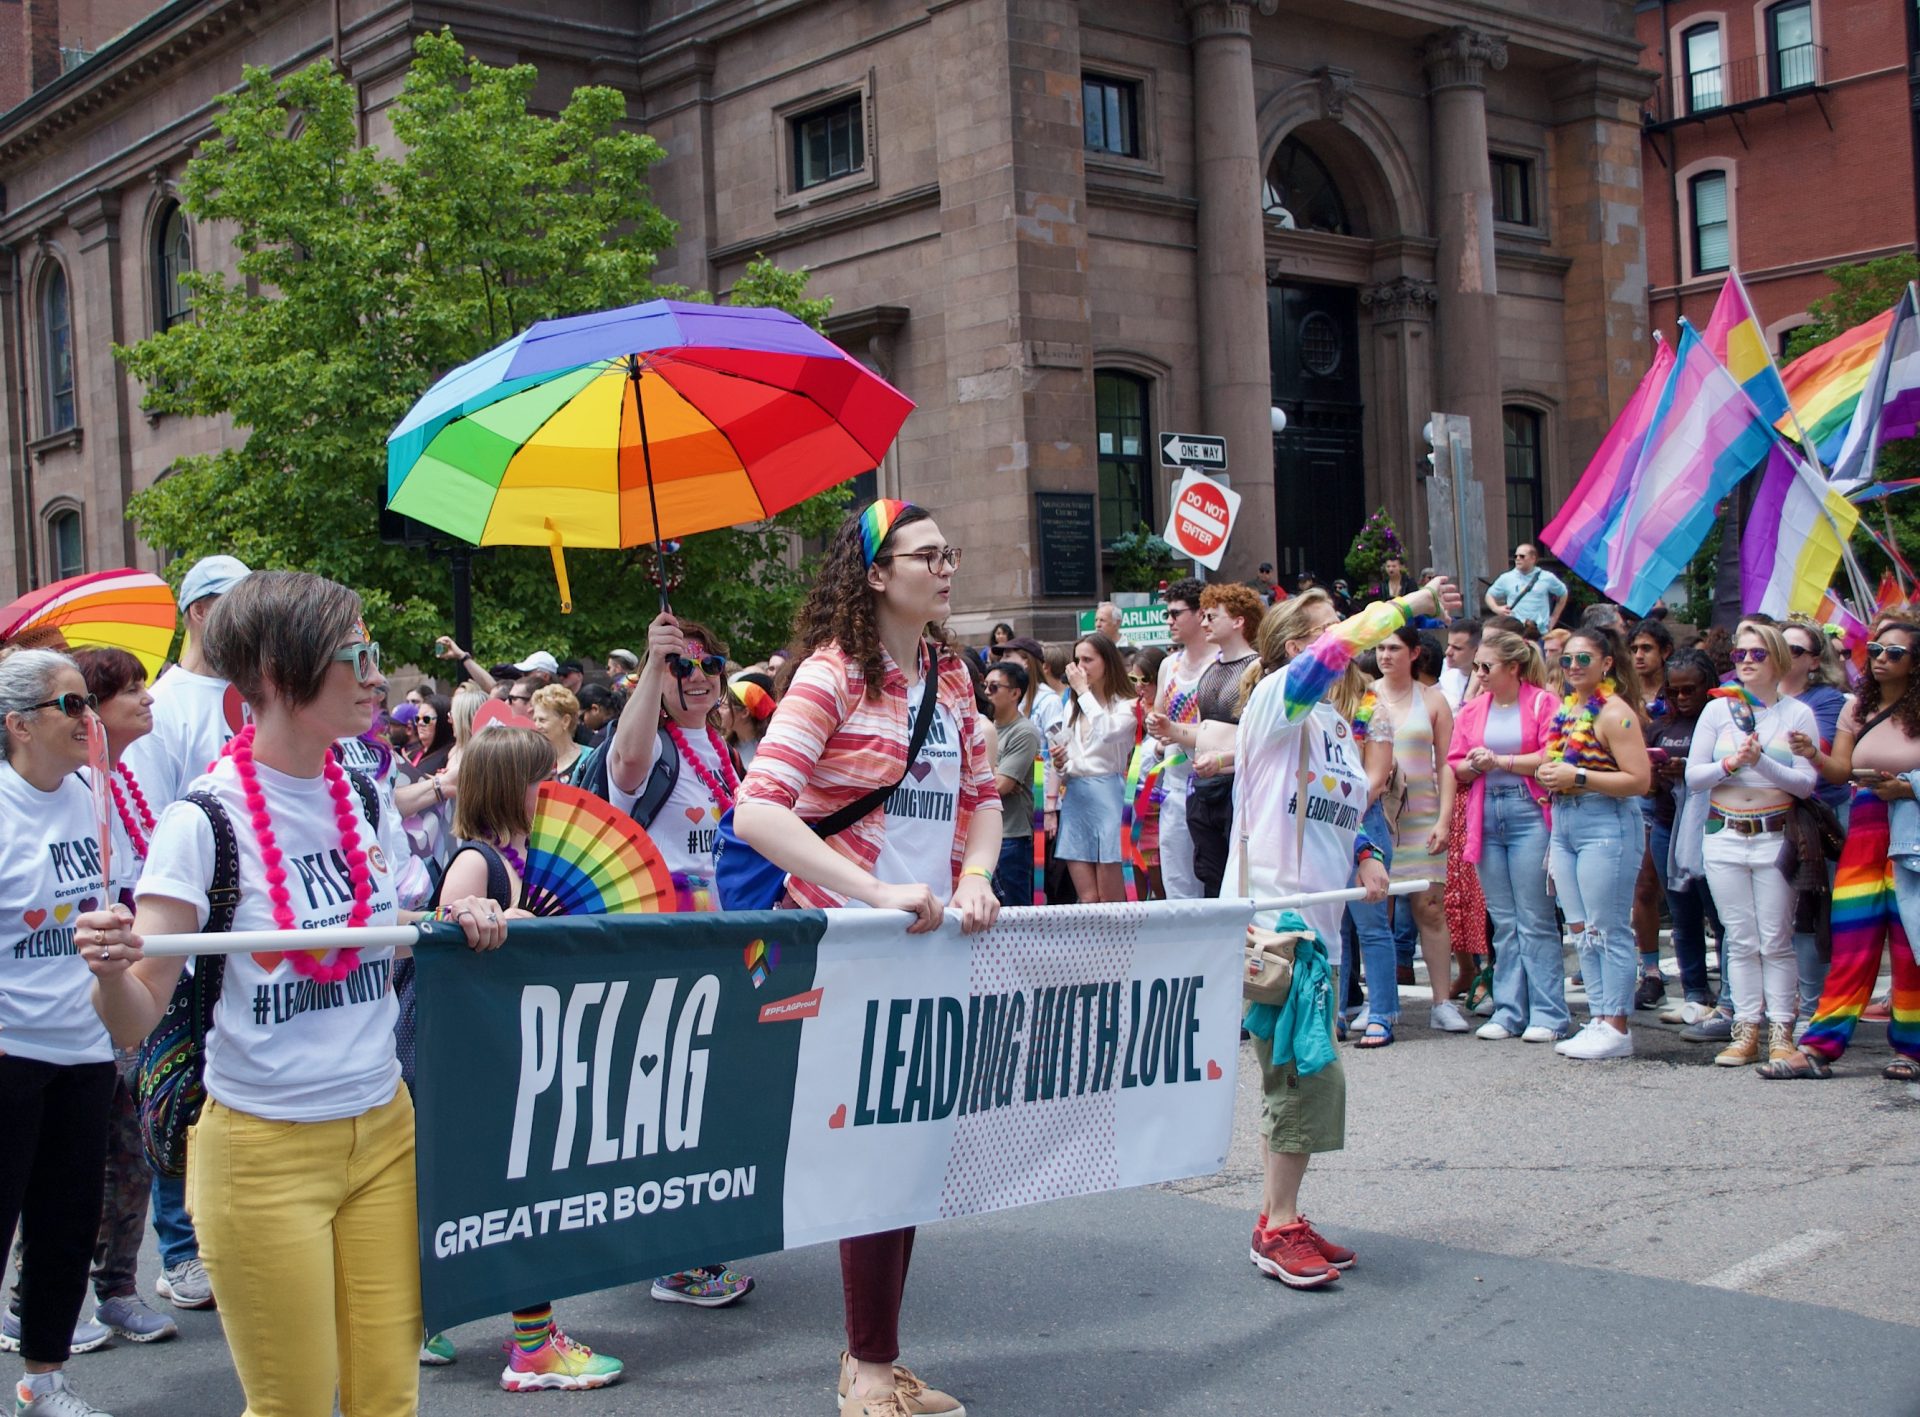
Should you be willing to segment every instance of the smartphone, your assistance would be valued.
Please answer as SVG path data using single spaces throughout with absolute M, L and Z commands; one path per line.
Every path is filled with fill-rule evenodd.
M 1868 784 L 1873 784 L 1892 779 L 1892 775 L 1884 770 L 1865 768 L 1857 768 L 1852 770 L 1850 776 L 1853 781 Z
M 1651 763 L 1656 767 L 1663 766 L 1671 760 L 1671 755 L 1662 748 L 1655 746 L 1648 748 L 1648 756 Z

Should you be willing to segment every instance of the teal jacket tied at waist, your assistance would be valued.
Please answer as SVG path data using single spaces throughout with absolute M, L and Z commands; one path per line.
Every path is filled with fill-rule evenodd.
M 1254 1038 L 1271 1041 L 1271 1061 L 1275 1066 L 1294 1065 L 1301 1076 L 1311 1076 L 1335 1061 L 1332 982 L 1327 947 L 1309 931 L 1296 946 L 1291 988 L 1285 1005 L 1248 1004 L 1242 1024 Z M 1273 928 L 1281 932 L 1307 932 L 1306 922 L 1297 912 L 1283 912 Z

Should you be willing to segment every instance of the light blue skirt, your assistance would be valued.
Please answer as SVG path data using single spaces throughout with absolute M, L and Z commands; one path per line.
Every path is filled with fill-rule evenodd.
M 1124 777 L 1118 773 L 1100 776 L 1070 778 L 1060 811 L 1060 827 L 1054 855 L 1060 860 L 1118 864 L 1123 859 L 1120 833 L 1125 786 Z

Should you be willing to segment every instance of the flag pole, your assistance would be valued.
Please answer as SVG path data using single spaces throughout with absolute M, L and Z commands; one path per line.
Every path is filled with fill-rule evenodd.
M 1761 343 L 1770 367 L 1783 392 L 1787 394 L 1787 411 L 1795 432 L 1796 438 L 1812 465 L 1824 478 L 1826 470 L 1818 454 L 1817 448 L 1800 422 L 1790 394 L 1786 389 L 1773 350 L 1763 339 Z M 1764 333 L 1739 272 L 1736 268 L 1731 272 L 1730 277 L 1747 319 L 1752 323 L 1757 333 Z

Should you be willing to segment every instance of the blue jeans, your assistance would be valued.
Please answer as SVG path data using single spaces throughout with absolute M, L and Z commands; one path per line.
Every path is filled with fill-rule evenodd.
M 1405 897 L 1398 899 L 1393 909 L 1391 930 L 1395 948 L 1395 961 L 1397 966 L 1411 967 L 1415 960 L 1419 943 L 1419 935 L 1411 907 Z
M 1004 838 L 994 871 L 993 886 L 997 900 L 1004 907 L 1032 906 L 1034 902 L 1033 878 L 1034 860 L 1033 837 L 1029 836 Z
M 1493 923 L 1495 1022 L 1513 1034 L 1533 1026 L 1544 1026 L 1561 1035 L 1570 1028 L 1570 1015 L 1565 999 L 1561 937 L 1545 878 L 1549 836 L 1544 814 L 1523 786 L 1488 787 L 1482 805 L 1482 846 L 1478 874 Z
M 1645 824 L 1637 801 L 1589 793 L 1554 798 L 1550 866 L 1554 886 L 1569 923 L 1581 926 L 1576 942 L 1593 1016 L 1631 1016 L 1638 977 L 1638 952 L 1631 921 L 1632 898 L 1645 844 Z
M 1396 970 L 1398 962 L 1394 927 L 1389 923 L 1390 900 L 1377 903 L 1353 902 L 1348 907 L 1356 932 L 1365 978 L 1368 1018 L 1392 1026 L 1399 1017 L 1399 999 Z M 1391 835 L 1377 803 L 1367 811 L 1362 828 L 1365 835 L 1387 855 L 1387 865 L 1391 867 Z M 1400 913 L 1411 924 L 1411 911 L 1402 899 Z
M 171 1268 L 199 1256 L 198 1243 L 193 1224 L 187 1213 L 185 1199 L 185 1177 L 175 1178 L 155 1173 L 152 1180 L 151 1197 L 152 1221 L 163 1267 Z
M 1655 868 L 1660 875 L 1671 919 L 1674 950 L 1686 1000 L 1710 1005 L 1716 1003 L 1716 993 L 1709 981 L 1706 960 L 1706 903 L 1707 889 L 1704 877 L 1694 879 L 1685 890 L 1676 891 L 1667 886 L 1673 824 L 1650 820 L 1650 849 Z

